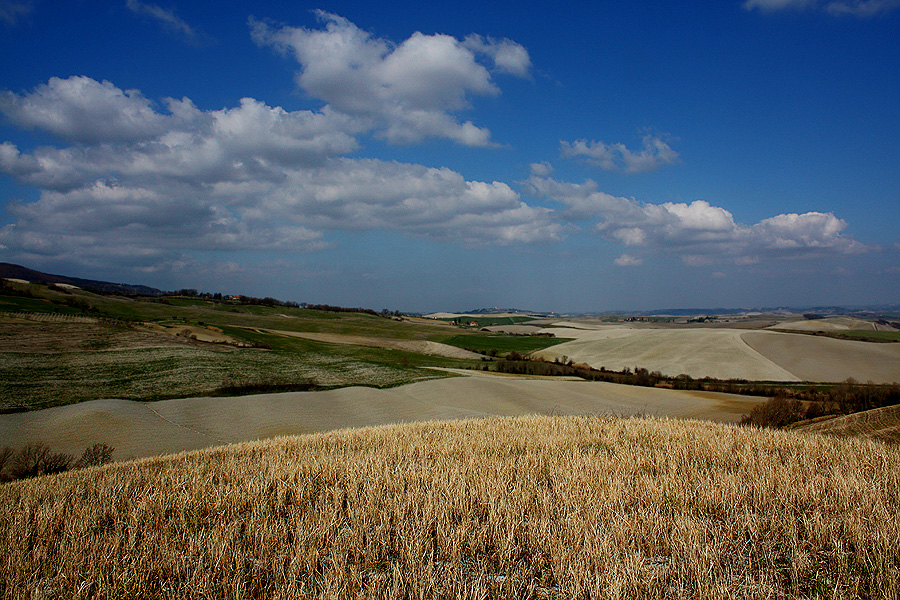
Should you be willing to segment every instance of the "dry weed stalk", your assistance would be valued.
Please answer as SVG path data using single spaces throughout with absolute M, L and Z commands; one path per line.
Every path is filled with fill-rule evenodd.
M 581 417 L 533 417 L 415 424 L 279 439 L 99 468 L 0 486 L 0 591 L 3 597 L 118 598 L 434 598 L 655 598 L 900 597 L 900 448 L 883 444 L 693 422 Z

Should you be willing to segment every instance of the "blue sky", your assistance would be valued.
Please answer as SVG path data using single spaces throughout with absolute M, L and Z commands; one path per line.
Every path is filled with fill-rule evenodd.
M 677 307 L 900 303 L 900 0 L 740 0 L 717 2 L 630 2 L 564 3 L 551 9 L 527 2 L 397 3 L 222 1 L 213 8 L 194 2 L 0 0 L 0 259 L 46 271 L 175 289 L 187 287 L 311 302 L 422 311 L 498 306 L 561 312 Z

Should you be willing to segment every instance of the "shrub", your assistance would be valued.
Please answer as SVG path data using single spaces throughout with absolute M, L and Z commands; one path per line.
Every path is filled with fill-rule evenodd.
M 761 427 L 778 428 L 805 419 L 806 415 L 799 400 L 785 398 L 782 394 L 754 407 L 749 414 L 744 416 L 740 421 L 740 425 L 753 425 Z
M 114 448 L 104 443 L 97 443 L 92 446 L 85 449 L 81 457 L 74 465 L 75 469 L 102 465 L 111 462 Z
M 33 477 L 41 475 L 60 473 L 72 469 L 77 469 L 106 464 L 111 462 L 114 448 L 104 443 L 97 443 L 87 448 L 77 462 L 72 455 L 63 453 L 52 453 L 48 445 L 41 443 L 33 443 L 23 447 L 16 453 L 8 446 L 0 450 L 0 482 Z M 7 464 L 11 465 L 9 469 L 5 469 Z
M 52 453 L 47 445 L 42 443 L 27 444 L 14 456 L 11 471 L 12 479 L 21 479 L 46 474 L 60 473 L 69 469 L 75 459 L 70 455 L 62 453 Z

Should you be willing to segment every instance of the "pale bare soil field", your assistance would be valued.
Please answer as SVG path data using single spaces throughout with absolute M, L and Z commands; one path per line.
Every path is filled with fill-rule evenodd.
M 900 594 L 900 448 L 875 442 L 694 422 L 586 417 L 529 417 L 414 424 L 286 438 L 85 470 L 0 485 L 0 595 L 7 598 L 539 598 L 897 598 Z
M 722 328 L 658 328 L 593 325 L 566 322 L 540 331 L 557 336 L 577 339 L 533 353 L 549 361 L 564 357 L 598 368 L 602 366 L 612 370 L 641 367 L 671 376 L 685 374 L 695 378 L 710 377 L 724 379 L 733 378 L 750 380 L 839 382 L 851 377 L 862 382 L 889 383 L 900 382 L 900 344 L 881 344 L 777 332 Z
M 859 330 L 875 330 L 874 322 L 847 317 L 832 317 L 824 319 L 815 319 L 796 321 L 780 322 L 770 327 L 774 329 L 785 329 L 801 331 L 836 331 Z
M 846 437 L 858 437 L 878 440 L 895 443 L 900 443 L 900 405 L 894 405 L 832 418 L 823 418 L 798 425 L 795 429 L 802 431 L 806 431 Z
M 645 415 L 736 422 L 764 399 L 720 393 L 636 387 L 599 382 L 567 381 L 500 376 L 473 371 L 456 371 L 467 376 L 430 380 L 387 389 L 351 387 L 315 392 L 295 392 L 229 397 L 202 397 L 144 403 L 121 400 L 99 400 L 29 412 L 0 415 L 0 441 L 15 448 L 34 442 L 44 442 L 56 451 L 76 454 L 98 441 L 116 447 L 116 460 L 156 455 L 275 436 L 414 421 L 537 414 Z
M 753 380 L 784 381 L 798 381 L 800 378 L 748 346 L 742 339 L 743 330 L 713 329 L 643 329 L 619 327 L 589 328 L 555 327 L 543 330 L 559 337 L 574 337 L 578 339 L 533 353 L 550 361 L 565 356 L 576 362 L 582 362 L 596 368 L 604 367 L 611 370 L 640 367 L 672 376 L 685 374 L 695 378 L 710 377 L 722 379 L 735 378 Z
M 330 343 L 355 345 L 408 351 L 417 353 L 450 358 L 467 359 L 480 359 L 482 355 L 456 347 L 436 342 L 423 340 L 413 340 L 329 333 L 285 331 L 281 330 L 265 330 L 271 333 L 291 337 L 296 337 Z
M 870 343 L 861 341 L 837 339 L 799 334 L 789 334 L 770 332 L 745 332 L 741 338 L 753 349 L 803 380 L 833 382 L 843 381 L 851 377 L 861 382 L 888 383 L 900 382 L 900 343 Z

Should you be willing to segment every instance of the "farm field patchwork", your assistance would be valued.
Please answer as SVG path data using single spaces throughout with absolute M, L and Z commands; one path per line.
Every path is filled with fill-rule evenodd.
M 402 349 L 403 344 L 432 345 L 431 341 L 402 339 L 394 349 L 332 344 L 254 332 L 224 325 L 214 329 L 183 323 L 170 326 L 121 324 L 84 317 L 48 315 L 37 318 L 0 317 L 0 412 L 33 409 L 105 398 L 148 400 L 209 394 L 223 388 L 283 385 L 327 387 L 351 385 L 393 386 L 443 374 L 418 368 L 436 363 L 453 366 L 466 363 L 455 359 L 431 357 Z M 235 340 L 235 344 L 198 342 L 197 338 L 214 337 Z M 465 352 L 447 345 L 446 349 L 458 355 Z M 238 346 L 269 346 L 255 348 Z M 184 335 L 169 334 L 183 331 Z
M 851 377 L 861 382 L 889 383 L 900 382 L 900 344 L 880 344 L 770 331 L 752 331 L 722 328 L 696 329 L 661 329 L 614 327 L 555 327 L 544 329 L 558 337 L 568 336 L 577 339 L 534 353 L 549 360 L 563 357 L 598 368 L 602 366 L 613 370 L 640 367 L 672 376 L 683 374 L 696 378 L 708 377 L 791 382 L 802 381 L 839 382 Z

